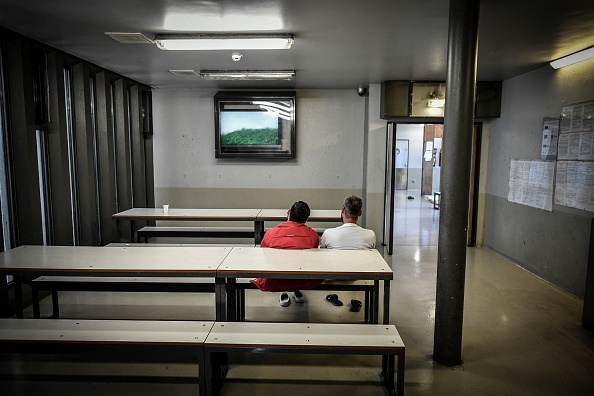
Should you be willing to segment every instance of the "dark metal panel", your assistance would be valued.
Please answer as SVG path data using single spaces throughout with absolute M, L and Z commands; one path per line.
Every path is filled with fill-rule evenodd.
M 66 125 L 66 115 L 64 81 L 64 69 L 63 54 L 53 52 L 47 55 L 47 71 L 49 91 L 49 109 L 47 138 L 49 157 L 48 161 L 50 184 L 51 207 L 53 232 L 53 245 L 74 245 L 71 199 L 71 191 L 69 173 L 69 162 L 68 141 Z
M 154 168 L 153 145 L 153 123 L 152 116 L 153 112 L 152 107 L 152 92 L 149 90 L 144 90 L 142 93 L 143 118 L 144 146 L 145 169 L 146 207 L 155 207 L 154 190 Z M 155 225 L 154 220 L 147 223 L 153 225 Z
M 89 68 L 87 64 L 79 63 L 73 67 L 75 122 L 75 144 L 77 181 L 80 222 L 80 243 L 84 246 L 98 245 L 97 211 L 94 166 L 93 134 L 90 101 Z
M 10 38 L 6 44 L 6 54 L 7 88 L 10 103 L 8 119 L 9 125 L 7 144 L 10 148 L 10 153 L 13 163 L 14 199 L 16 233 L 15 245 L 24 244 L 42 245 L 43 241 L 41 208 L 40 201 L 37 162 L 36 133 L 33 88 L 32 48 L 28 41 Z
M 121 211 L 132 208 L 132 193 L 131 144 L 129 134 L 128 91 L 125 79 L 118 79 L 114 84 L 115 131 L 116 157 L 117 186 L 118 210 Z M 132 241 L 129 228 L 120 223 L 118 232 L 125 240 Z
M 97 142 L 99 174 L 99 185 L 101 221 L 102 226 L 101 235 L 102 244 L 118 241 L 117 232 L 115 221 L 111 219 L 111 215 L 116 213 L 115 159 L 114 156 L 114 146 L 111 109 L 112 105 L 111 100 L 111 84 L 108 72 L 101 72 L 95 75 L 96 91 Z
M 129 88 L 130 102 L 130 131 L 132 154 L 132 170 L 133 192 L 133 207 L 146 207 L 146 191 L 145 160 L 144 156 L 145 152 L 144 143 L 142 105 L 142 91 L 138 85 L 134 85 Z

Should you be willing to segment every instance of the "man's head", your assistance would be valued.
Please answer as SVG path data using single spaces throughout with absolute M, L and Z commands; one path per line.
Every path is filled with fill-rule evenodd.
M 310 214 L 310 209 L 307 203 L 300 201 L 296 201 L 292 206 L 289 211 L 289 220 L 303 224 L 306 222 Z
M 357 220 L 360 215 L 361 217 L 362 211 L 362 199 L 356 196 L 353 195 L 345 197 L 343 205 L 344 213 L 345 218 L 349 219 L 353 219 Z

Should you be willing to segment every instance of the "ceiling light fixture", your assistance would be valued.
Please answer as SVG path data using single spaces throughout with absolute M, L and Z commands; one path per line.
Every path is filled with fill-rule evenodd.
M 237 71 L 219 70 L 201 70 L 200 74 L 204 79 L 211 80 L 292 80 L 296 73 L 294 70 L 260 71 L 253 71 L 241 70 Z
M 554 61 L 550 62 L 550 64 L 553 68 L 557 69 L 576 63 L 592 58 L 594 58 L 594 46 L 586 49 L 564 57 L 558 59 Z
M 290 49 L 295 40 L 293 34 L 163 34 L 156 36 L 154 41 L 160 49 L 165 50 L 246 50 L 269 49 Z

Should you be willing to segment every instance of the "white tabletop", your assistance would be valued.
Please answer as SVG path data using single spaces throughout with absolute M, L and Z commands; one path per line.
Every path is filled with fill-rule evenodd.
M 48 275 L 72 275 L 91 276 L 95 275 L 130 276 L 191 276 L 214 277 L 218 266 L 233 248 L 227 247 L 153 247 L 144 249 L 133 247 L 94 247 L 72 246 L 38 246 L 26 245 L 0 253 L 0 272 L 15 274 L 34 273 Z
M 168 212 L 166 215 L 162 207 L 160 208 L 134 208 L 111 215 L 113 219 L 134 220 L 144 219 L 165 220 L 208 220 L 212 221 L 217 220 L 242 221 L 255 221 L 261 209 L 195 209 L 169 208 Z
M 341 210 L 311 210 L 308 222 L 314 222 L 312 221 L 323 222 L 341 222 Z M 256 220 L 271 221 L 283 221 L 287 219 L 287 213 L 288 209 L 262 209 L 258 215 Z
M 350 279 L 389 280 L 393 279 L 393 273 L 391 269 L 378 251 L 374 249 L 366 250 L 307 249 L 303 250 L 289 250 L 283 249 L 235 247 L 224 260 L 217 272 L 218 277 L 236 278 L 255 277 L 309 279 Z
M 181 345 L 199 345 L 204 342 L 214 323 L 210 321 L 178 321 L 104 320 L 74 320 L 68 319 L 52 320 L 40 319 L 36 320 L 28 319 L 0 319 L 0 342 L 10 342 L 24 339 L 41 342 L 82 343 L 88 342 L 111 344 L 132 344 L 136 343 L 147 344 L 175 343 Z

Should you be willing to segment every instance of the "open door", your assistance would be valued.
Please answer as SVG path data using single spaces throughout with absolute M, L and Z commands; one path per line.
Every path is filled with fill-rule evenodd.
M 395 124 L 388 122 L 386 130 L 386 162 L 384 208 L 384 221 L 383 244 L 386 248 L 386 253 L 390 255 L 393 253 L 394 217 L 394 200 L 395 166 L 395 147 L 396 139 Z
M 407 190 L 408 186 L 408 173 L 409 151 L 409 139 L 396 139 L 395 162 L 396 167 L 395 182 L 395 190 Z

